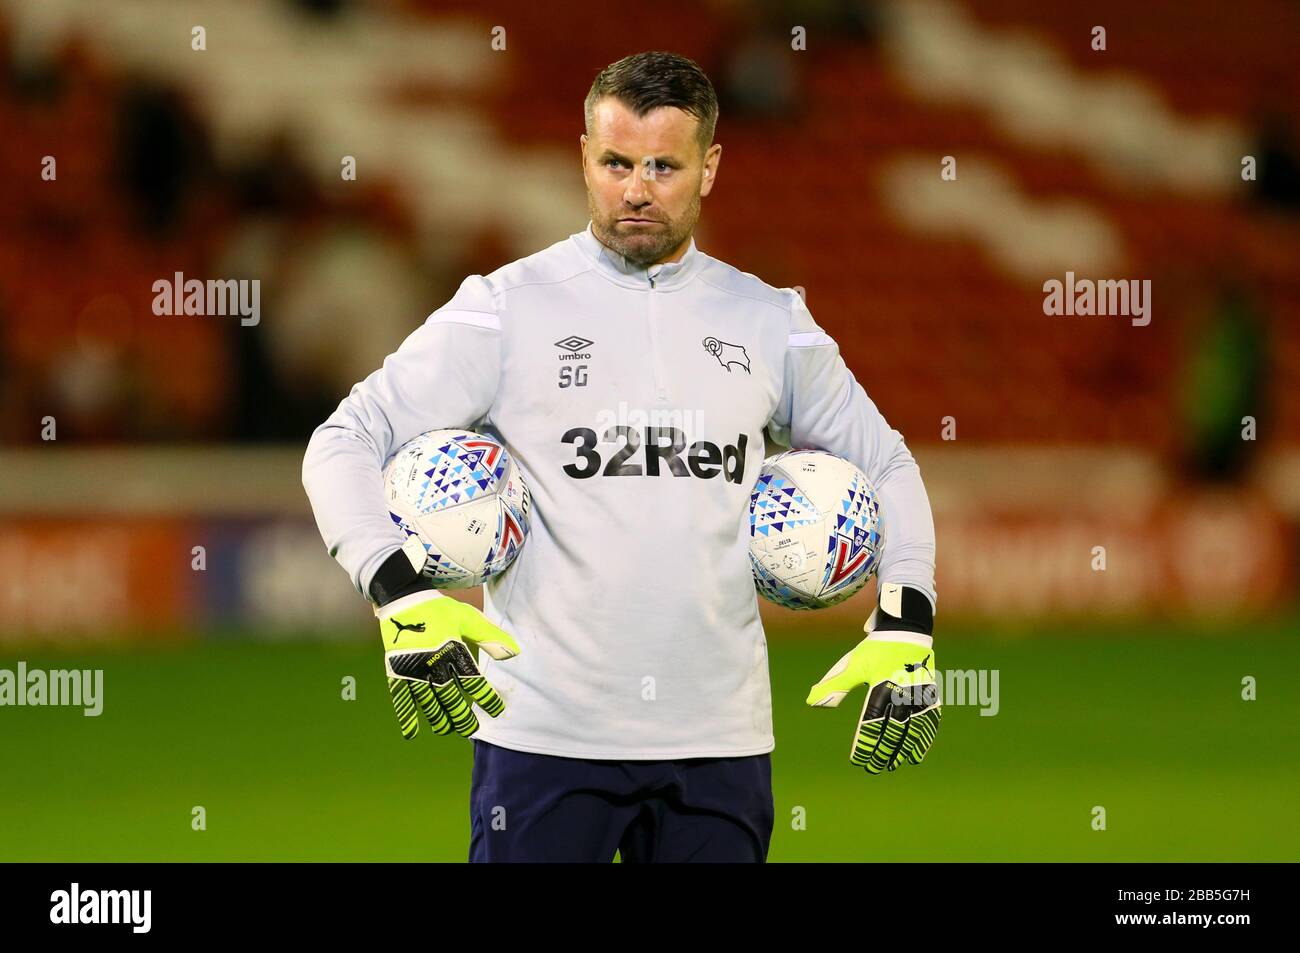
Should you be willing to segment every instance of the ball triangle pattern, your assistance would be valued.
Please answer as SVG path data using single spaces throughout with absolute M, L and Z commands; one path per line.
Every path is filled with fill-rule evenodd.
M 474 438 L 470 435 L 463 435 L 441 445 L 430 453 L 420 490 L 419 511 L 427 514 L 466 502 L 494 490 L 496 482 L 505 472 L 507 458 L 496 444 Z
M 755 488 L 750 516 L 751 535 L 766 536 L 773 532 L 780 532 L 787 528 L 812 523 L 821 519 L 821 513 L 799 490 L 793 482 L 775 473 L 768 473 L 761 476 Z

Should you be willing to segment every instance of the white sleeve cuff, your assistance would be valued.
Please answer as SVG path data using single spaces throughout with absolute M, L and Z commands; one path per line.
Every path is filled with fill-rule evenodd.
M 435 590 L 422 590 L 395 600 L 381 607 L 379 606 L 374 607 L 374 614 L 382 622 L 395 613 L 404 611 L 414 606 L 428 601 L 435 598 L 444 598 L 443 594 Z
M 914 644 L 926 648 L 932 648 L 933 642 L 932 636 L 908 631 L 890 631 L 884 630 L 870 632 L 866 638 L 882 642 L 898 642 Z

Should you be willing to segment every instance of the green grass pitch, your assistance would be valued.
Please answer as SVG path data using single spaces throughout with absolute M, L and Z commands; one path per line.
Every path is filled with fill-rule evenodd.
M 1172 627 L 1055 628 L 1030 638 L 990 638 L 986 630 L 944 628 L 937 648 L 940 669 L 998 669 L 1001 710 L 987 718 L 974 706 L 946 706 L 942 730 L 926 764 L 871 778 L 846 762 L 862 690 L 833 712 L 804 708 L 805 691 L 859 634 L 832 631 L 814 620 L 810 629 L 769 627 L 777 744 L 773 757 L 776 812 L 771 861 L 1011 860 L 1088 861 L 1300 860 L 1300 826 L 1293 821 L 1300 776 L 1300 696 L 1291 673 L 1300 668 L 1294 620 L 1232 628 L 1241 635 L 1189 634 Z M 227 638 L 162 649 L 101 652 L 91 655 L 3 653 L 0 668 L 103 667 L 104 713 L 95 719 L 69 708 L 0 708 L 0 861 L 216 860 L 341 860 L 464 861 L 467 852 L 470 745 L 459 738 L 400 738 L 389 704 L 373 632 L 344 643 L 263 643 Z M 1241 699 L 1242 677 L 1258 678 L 1258 700 Z M 358 700 L 341 699 L 342 679 L 356 676 Z M 191 808 L 206 808 L 207 830 L 191 830 Z M 1092 829 L 1094 806 L 1106 809 L 1106 830 Z

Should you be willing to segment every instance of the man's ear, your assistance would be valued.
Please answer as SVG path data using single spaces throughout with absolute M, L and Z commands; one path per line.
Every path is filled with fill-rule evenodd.
M 700 192 L 700 196 L 708 196 L 715 182 L 722 149 L 721 143 L 713 143 L 706 152 L 704 159 L 704 168 Z

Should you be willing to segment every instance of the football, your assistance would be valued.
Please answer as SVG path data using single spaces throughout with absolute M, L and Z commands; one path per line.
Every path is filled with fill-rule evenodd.
M 877 491 L 859 468 L 835 454 L 811 450 L 793 450 L 765 459 L 749 502 L 750 562 L 758 593 L 771 601 L 791 609 L 819 609 L 840 603 L 862 588 L 878 567 L 885 540 L 885 529 Z
M 525 543 L 529 529 L 530 494 L 520 470 L 504 446 L 492 437 L 464 430 L 436 430 L 423 433 L 402 446 L 384 468 L 384 486 L 391 519 L 410 537 L 417 537 L 429 555 L 423 571 L 438 589 L 466 588 L 481 585 L 507 568 Z

